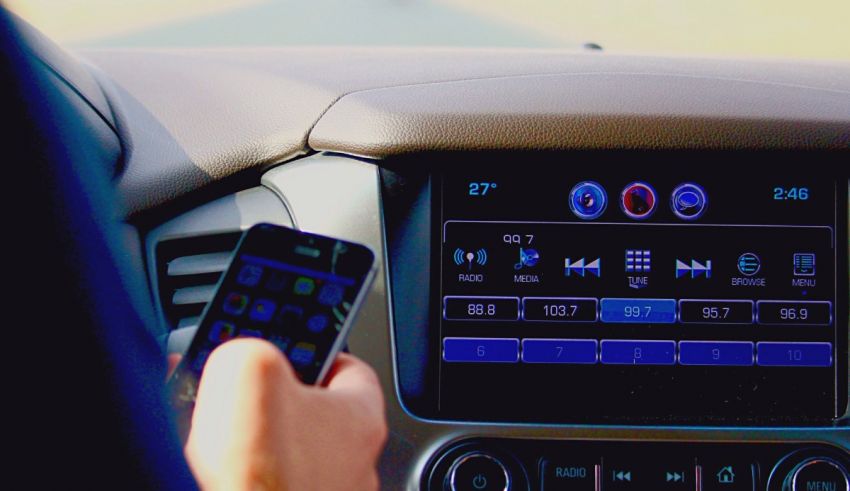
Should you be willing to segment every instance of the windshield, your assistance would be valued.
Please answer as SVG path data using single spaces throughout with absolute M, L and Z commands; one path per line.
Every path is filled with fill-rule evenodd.
M 551 48 L 575 48 L 588 43 L 598 44 L 607 51 L 668 54 L 829 59 L 850 59 L 850 0 L 584 0 L 120 0 L 5 0 L 6 5 L 63 45 L 75 47 L 165 47 L 349 45 Z

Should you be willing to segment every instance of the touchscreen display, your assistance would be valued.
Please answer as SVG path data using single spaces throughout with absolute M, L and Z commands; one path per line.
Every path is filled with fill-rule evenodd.
M 600 421 L 695 422 L 799 421 L 835 418 L 838 380 L 846 380 L 846 349 L 839 336 L 847 333 L 846 292 L 838 297 L 838 281 L 846 282 L 847 239 L 835 230 L 842 180 L 805 174 L 764 173 L 749 175 L 728 166 L 706 171 L 673 169 L 609 171 L 603 174 L 531 168 L 516 172 L 449 171 L 440 175 L 440 315 L 439 414 L 460 419 L 569 422 Z

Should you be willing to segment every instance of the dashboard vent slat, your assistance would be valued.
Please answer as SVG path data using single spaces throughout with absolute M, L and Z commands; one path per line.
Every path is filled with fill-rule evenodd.
M 221 273 L 225 271 L 230 261 L 231 256 L 231 252 L 221 252 L 217 253 L 202 254 L 175 258 L 167 264 L 167 272 L 168 276 L 180 276 L 211 273 Z
M 200 322 L 200 316 L 189 317 L 183 318 L 178 321 L 177 329 L 190 328 L 197 327 Z
M 241 232 L 235 232 L 160 241 L 155 250 L 158 295 L 163 316 L 169 330 L 196 326 L 205 306 L 214 297 L 216 284 L 228 266 L 232 255 L 241 236 Z
M 215 293 L 215 284 L 193 286 L 177 289 L 175 290 L 172 299 L 172 304 L 177 305 L 205 304 L 212 300 Z

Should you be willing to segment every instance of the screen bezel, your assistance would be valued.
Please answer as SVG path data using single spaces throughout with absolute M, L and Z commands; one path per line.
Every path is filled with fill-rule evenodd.
M 848 154 L 844 152 L 758 151 L 657 151 L 653 152 L 605 151 L 542 152 L 522 151 L 518 152 L 434 153 L 401 156 L 381 162 L 385 220 L 392 299 L 395 358 L 399 393 L 404 407 L 416 416 L 437 420 L 460 420 L 446 417 L 437 411 L 440 346 L 438 327 L 440 316 L 440 270 L 435 266 L 440 257 L 442 218 L 440 175 L 459 166 L 469 169 L 522 165 L 565 166 L 564 162 L 590 159 L 613 174 L 638 153 L 644 159 L 649 155 L 686 159 L 693 165 L 709 165 L 713 162 L 733 162 L 758 168 L 757 162 L 772 162 L 767 172 L 792 172 L 801 170 L 837 180 L 836 227 L 836 304 L 834 314 L 837 322 L 835 350 L 836 418 L 790 419 L 753 418 L 745 421 L 726 419 L 719 421 L 695 420 L 663 422 L 623 418 L 614 420 L 594 418 L 566 421 L 536 421 L 533 417 L 511 420 L 478 417 L 460 419 L 466 421 L 508 423 L 594 424 L 618 425 L 622 424 L 684 426 L 694 425 L 755 427 L 808 426 L 830 426 L 846 415 L 848 405 L 847 386 L 847 312 L 848 282 L 841 279 L 848 277 L 848 249 L 839 246 L 847 243 L 847 193 L 842 192 L 841 180 L 846 180 L 850 174 L 841 167 Z M 431 265 L 428 275 L 400 266 L 400 261 Z M 426 237 L 431 246 L 428 250 L 421 246 Z M 427 319 L 427 327 L 423 329 L 423 319 Z M 411 327 L 417 325 L 416 333 Z

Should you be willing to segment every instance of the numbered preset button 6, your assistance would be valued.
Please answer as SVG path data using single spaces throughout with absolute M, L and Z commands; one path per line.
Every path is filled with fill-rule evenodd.
M 519 362 L 519 340 L 512 338 L 465 338 L 457 337 L 443 339 L 443 358 L 445 362 L 514 363 Z

